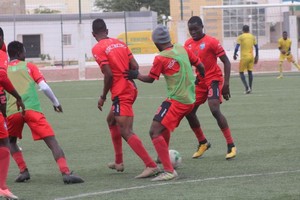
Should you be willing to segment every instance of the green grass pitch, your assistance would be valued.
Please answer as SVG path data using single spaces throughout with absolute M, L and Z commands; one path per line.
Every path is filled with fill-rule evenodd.
M 62 200 L 67 199 L 110 200 L 115 199 L 130 200 L 134 199 L 141 200 L 199 200 L 238 200 L 242 199 L 251 200 L 295 200 L 300 199 L 300 81 L 299 73 L 294 75 L 286 76 L 281 80 L 277 80 L 275 76 L 254 76 L 253 94 L 244 95 L 241 80 L 237 77 L 231 77 L 231 99 L 221 105 L 221 109 L 228 121 L 238 152 L 236 159 L 229 161 L 225 161 L 226 143 L 217 125 L 208 108 L 207 103 L 201 106 L 197 113 L 199 117 L 204 131 L 212 146 L 201 159 L 191 159 L 197 145 L 197 141 L 184 118 L 179 127 L 172 133 L 170 148 L 179 151 L 183 158 L 182 166 L 177 171 L 180 177 L 176 180 L 167 182 L 152 182 L 148 179 L 134 179 L 144 168 L 143 164 L 124 141 L 123 143 L 125 171 L 120 173 L 107 169 L 106 164 L 114 159 L 113 149 L 106 123 L 106 116 L 111 104 L 108 99 L 101 113 L 97 108 L 97 102 L 102 90 L 103 81 L 87 81 L 52 83 L 50 85 L 60 101 L 64 110 L 63 115 L 53 112 L 51 102 L 40 92 L 42 106 L 47 119 L 53 126 L 59 143 L 64 151 L 71 170 L 85 179 L 85 184 L 64 185 L 61 176 L 50 151 L 42 141 L 34 142 L 27 126 L 20 143 L 31 174 L 31 180 L 26 183 L 13 183 L 19 171 L 12 159 L 8 179 L 8 184 L 12 191 L 23 200 Z M 137 82 L 139 90 L 139 96 L 134 106 L 135 114 L 134 132 L 139 135 L 152 157 L 156 159 L 156 154 L 151 142 L 148 132 L 153 116 L 157 108 L 166 96 L 165 81 L 162 79 L 152 84 Z

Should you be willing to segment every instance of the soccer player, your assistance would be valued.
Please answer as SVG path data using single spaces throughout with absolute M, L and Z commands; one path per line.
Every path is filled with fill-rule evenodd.
M 288 38 L 287 30 L 282 33 L 282 37 L 278 40 L 278 48 L 280 52 L 279 63 L 279 76 L 276 78 L 280 79 L 283 78 L 283 67 L 282 65 L 284 60 L 287 60 L 288 62 L 292 62 L 293 65 L 299 70 L 300 70 L 300 65 L 293 59 L 293 55 L 291 53 L 291 46 L 292 42 L 290 38 Z
M 8 52 L 10 59 L 7 70 L 8 76 L 19 91 L 26 107 L 26 111 L 23 116 L 14 106 L 14 101 L 10 95 L 7 95 L 7 122 L 10 141 L 10 152 L 20 171 L 20 173 L 14 182 L 24 182 L 30 179 L 30 175 L 22 153 L 17 144 L 17 138 L 22 139 L 22 131 L 25 123 L 29 126 L 34 140 L 44 140 L 51 151 L 61 173 L 63 178 L 63 182 L 67 184 L 81 183 L 84 182 L 80 177 L 75 175 L 70 171 L 63 151 L 59 145 L 55 137 L 55 133 L 43 114 L 37 92 L 35 88 L 36 83 L 44 93 L 51 101 L 53 103 L 54 111 L 61 113 L 63 112 L 62 107 L 41 73 L 33 63 L 25 62 L 25 50 L 23 44 L 17 41 L 14 41 L 8 44 Z
M 18 197 L 13 194 L 9 189 L 6 183 L 8 172 L 10 161 L 9 138 L 9 137 L 6 126 L 5 118 L 4 114 L 0 111 L 0 197 L 8 198 L 13 199 L 18 199 Z M 2 50 L 4 48 L 1 48 L 0 53 L 0 84 L 1 88 L 3 88 L 15 98 L 16 99 L 12 99 L 13 103 L 13 106 L 18 110 L 22 109 L 22 112 L 24 112 L 25 108 L 21 97 L 15 89 L 10 80 L 8 79 L 6 71 L 8 61 L 6 52 Z M 4 43 L 4 34 L 2 29 L 0 26 L 0 47 L 3 47 Z
M 170 138 L 170 134 L 179 124 L 184 117 L 193 110 L 195 99 L 195 89 L 194 80 L 195 80 L 191 64 L 197 67 L 197 69 L 204 77 L 204 68 L 200 59 L 187 49 L 178 44 L 172 45 L 168 29 L 164 26 L 158 25 L 152 33 L 152 39 L 156 46 L 160 52 L 155 58 L 151 69 L 148 75 L 139 74 L 137 70 L 130 70 L 127 78 L 132 79 L 136 78 L 143 82 L 151 83 L 155 80 L 159 80 L 160 74 L 163 74 L 165 78 L 167 86 L 167 97 L 158 109 L 154 117 L 150 130 L 150 136 L 159 158 L 165 171 L 151 180 L 154 181 L 165 181 L 173 179 L 178 176 L 171 163 L 168 148 L 168 143 Z
M 134 178 L 146 178 L 157 174 L 159 170 L 156 163 L 155 163 L 146 150 L 140 139 L 133 131 L 133 117 L 134 115 L 132 106 L 136 99 L 138 93 L 135 83 L 131 80 L 126 80 L 123 76 L 123 72 L 130 69 L 137 69 L 138 65 L 128 47 L 122 42 L 117 39 L 108 37 L 108 30 L 103 19 L 98 18 L 93 21 L 92 28 L 93 32 L 92 33 L 98 43 L 92 48 L 93 55 L 101 70 L 104 75 L 104 84 L 102 94 L 98 101 L 98 107 L 101 112 L 102 108 L 106 100 L 108 92 L 111 91 L 112 107 L 107 117 L 107 121 L 110 132 L 115 153 L 115 161 L 108 164 L 109 168 L 120 172 L 124 171 L 122 144 L 122 137 L 136 154 L 137 154 L 144 163 L 145 167 L 144 171 Z
M 216 120 L 218 125 L 222 132 L 227 144 L 227 153 L 225 157 L 227 159 L 233 159 L 236 155 L 236 148 L 225 116 L 221 113 L 220 106 L 222 102 L 222 94 L 225 100 L 229 100 L 230 96 L 229 82 L 230 76 L 231 64 L 223 48 L 218 40 L 208 35 L 203 32 L 203 23 L 201 18 L 197 16 L 192 16 L 188 22 L 188 27 L 191 38 L 185 42 L 185 46 L 201 59 L 205 68 L 205 78 L 201 77 L 197 72 L 196 91 L 196 99 L 195 106 L 191 113 L 186 116 L 190 126 L 197 138 L 199 143 L 197 150 L 192 157 L 197 158 L 201 157 L 205 151 L 209 149 L 211 145 L 207 140 L 203 132 L 198 118 L 196 114 L 198 107 L 208 101 L 208 105 L 212 114 Z M 225 80 L 221 70 L 217 63 L 218 56 L 224 65 Z
M 233 59 L 236 60 L 237 58 L 237 53 L 239 49 L 240 45 L 241 47 L 241 52 L 240 50 L 241 57 L 239 65 L 239 74 L 242 82 L 245 88 L 245 94 L 250 94 L 252 91 L 253 74 L 252 73 L 254 64 L 257 64 L 259 55 L 258 54 L 259 52 L 258 47 L 255 36 L 250 33 L 249 32 L 249 27 L 248 25 L 244 25 L 242 29 L 243 33 L 237 37 L 237 43 L 234 52 Z M 248 72 L 248 84 L 247 82 L 244 73 L 245 70 L 249 71 Z M 255 58 L 253 55 L 253 45 L 255 48 Z

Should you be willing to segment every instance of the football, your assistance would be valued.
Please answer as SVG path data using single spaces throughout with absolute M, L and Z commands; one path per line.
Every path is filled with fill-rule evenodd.
M 179 152 L 175 150 L 169 150 L 169 154 L 172 165 L 173 165 L 174 169 L 178 168 L 181 164 L 182 162 L 182 158 Z

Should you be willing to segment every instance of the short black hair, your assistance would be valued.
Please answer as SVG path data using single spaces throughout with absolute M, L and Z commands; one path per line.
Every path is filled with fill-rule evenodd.
M 195 23 L 200 26 L 204 26 L 203 25 L 202 19 L 198 16 L 192 16 L 188 21 L 188 23 L 192 23 L 190 24 Z
M 4 36 L 4 33 L 2 28 L 0 26 L 0 35 L 3 39 Z
M 244 33 L 245 32 L 249 32 L 249 30 L 250 30 L 248 25 L 244 25 L 242 29 Z
M 24 46 L 21 42 L 17 41 L 13 41 L 9 43 L 8 46 L 7 50 L 9 55 L 9 57 L 17 57 L 20 52 L 21 54 L 24 50 Z
M 283 34 L 287 34 L 287 31 L 283 31 Z
M 93 32 L 97 34 L 101 32 L 103 32 L 107 30 L 106 24 L 103 19 L 99 18 L 98 18 L 94 20 L 92 26 Z

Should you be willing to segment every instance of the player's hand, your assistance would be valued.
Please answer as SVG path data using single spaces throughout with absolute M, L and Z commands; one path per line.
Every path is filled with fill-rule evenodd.
M 101 96 L 100 97 L 98 101 L 98 108 L 101 112 L 102 110 L 102 108 L 106 99 Z
M 25 106 L 21 98 L 19 99 L 17 99 L 16 102 L 17 108 L 19 112 L 21 108 L 22 110 L 22 115 L 25 115 Z
M 284 56 L 286 53 L 286 51 L 285 50 L 281 50 L 281 52 Z
M 128 80 L 137 79 L 139 72 L 138 70 L 134 70 L 130 69 L 130 70 L 123 72 L 124 78 Z
M 235 54 L 234 53 L 233 59 L 236 60 L 237 60 L 237 56 L 239 55 Z
M 223 97 L 226 101 L 229 100 L 230 96 L 231 98 L 229 86 L 228 84 L 224 84 L 222 89 L 222 93 Z
M 55 112 L 59 112 L 60 113 L 61 112 L 62 114 L 63 110 L 61 105 L 55 106 L 53 105 L 54 110 Z
M 200 81 L 200 80 L 197 75 L 194 83 L 196 84 L 194 85 L 198 85 Z
M 258 62 L 258 56 L 256 56 L 255 55 L 254 64 L 257 64 Z

